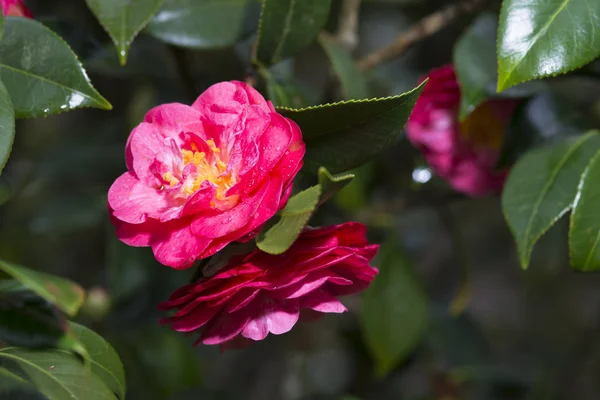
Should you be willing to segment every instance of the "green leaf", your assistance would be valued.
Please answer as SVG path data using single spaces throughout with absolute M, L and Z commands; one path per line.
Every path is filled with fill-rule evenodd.
M 420 93 L 425 81 L 420 86 L 406 93 L 396 96 L 366 100 L 348 101 L 309 107 L 301 109 L 282 108 L 278 109 L 283 115 L 295 121 L 300 126 L 307 149 L 304 161 L 306 169 L 316 173 L 322 165 L 332 173 L 343 172 L 361 165 L 383 150 L 388 148 L 398 140 L 403 132 L 404 126 Z
M 0 350 L 0 360 L 10 361 L 16 364 L 23 373 L 42 394 L 51 399 L 92 400 L 111 400 L 117 398 L 110 390 L 90 369 L 85 367 L 75 355 L 59 350 L 38 351 L 21 348 L 9 347 Z
M 4 85 L 0 80 L 0 173 L 1 173 L 8 160 L 11 152 L 15 134 L 15 115 L 13 106 L 9 94 Z
M 318 171 L 318 180 L 321 187 L 321 194 L 319 202 L 321 204 L 329 199 L 351 182 L 355 175 L 351 173 L 347 173 L 335 175 L 330 174 L 325 167 L 321 167 Z
M 4 26 L 5 24 L 4 17 L 3 13 L 0 12 L 0 39 L 2 39 L 4 32 Z
M 285 208 L 280 211 L 277 222 L 264 228 L 258 236 L 256 242 L 259 249 L 270 254 L 281 254 L 287 250 L 295 241 L 309 220 L 318 203 L 321 193 L 321 185 L 316 185 L 301 192 L 290 198 Z
M 585 65 L 600 55 L 600 49 L 597 45 L 600 40 L 600 30 L 596 24 L 600 17 L 600 2 L 585 0 L 503 0 L 500 16 L 498 48 L 498 70 L 499 74 L 497 90 L 501 91 L 521 82 L 565 73 Z
M 0 260 L 0 269 L 20 282 L 29 289 L 50 303 L 55 305 L 69 315 L 74 316 L 77 312 L 83 303 L 84 297 L 84 290 L 78 285 L 66 279 L 41 272 L 36 271 Z
M 256 30 L 259 11 L 259 5 L 258 0 L 165 0 L 164 5 L 150 22 L 147 29 L 150 34 L 163 41 L 177 46 L 202 49 L 226 47 L 231 46 L 241 39 L 249 36 Z
M 117 49 L 120 61 L 123 66 L 126 63 L 128 50 L 135 37 L 146 26 L 163 2 L 163 0 L 85 0 L 88 6 L 112 39 Z
M 71 322 L 70 325 L 76 338 L 86 347 L 88 354 L 88 358 L 91 363 L 92 372 L 97 376 L 121 399 L 125 399 L 125 395 L 126 385 L 124 368 L 118 355 L 112 346 L 103 338 L 95 332 L 84 326 Z
M 38 22 L 32 19 L 17 17 L 8 17 L 5 21 L 5 34 L 0 44 L 0 77 L 11 97 L 16 116 L 20 118 L 55 114 L 81 107 L 94 107 L 108 110 L 113 107 L 93 88 L 85 71 L 76 56 L 61 38 Z
M 392 239 L 385 243 L 380 250 L 378 258 L 379 274 L 365 293 L 363 307 L 359 316 L 366 343 L 376 363 L 376 370 L 379 376 L 384 376 L 405 359 L 410 352 L 416 347 L 426 330 L 430 319 L 428 298 L 414 275 L 412 265 L 398 245 L 396 240 Z
M 32 347 L 55 347 L 77 352 L 85 356 L 85 349 L 72 334 L 63 315 L 46 301 L 26 289 L 20 282 L 11 280 L 12 286 L 8 291 L 3 290 L 0 294 L 0 340 L 10 345 Z M 3 289 L 7 289 L 7 285 L 3 283 Z M 14 283 L 21 286 L 15 288 Z
M 488 88 L 495 83 L 497 78 L 496 69 L 496 57 L 495 50 L 497 22 L 495 16 L 487 13 L 479 17 L 474 23 L 462 36 L 455 45 L 453 57 L 454 64 L 461 91 L 460 119 L 464 120 L 475 108 L 488 98 Z
M 260 73 L 266 81 L 267 98 L 277 107 L 287 107 L 296 108 L 305 106 L 310 104 L 300 85 L 292 80 L 287 80 L 283 82 L 279 82 L 277 78 L 265 68 L 260 68 Z
M 538 149 L 528 153 L 517 162 L 507 180 L 502 196 L 502 206 L 505 217 L 516 241 L 521 267 L 527 268 L 535 242 L 563 215 L 571 209 L 575 199 L 580 178 L 590 159 L 600 149 L 600 135 L 595 130 L 574 140 L 567 140 L 548 148 Z
M 340 83 L 342 95 L 344 100 L 357 99 L 363 99 L 369 97 L 369 92 L 366 78 L 362 71 L 360 71 L 350 53 L 341 46 L 331 37 L 327 35 L 321 34 L 318 41 L 323 48 Z
M 265 67 L 269 66 L 296 54 L 312 43 L 327 21 L 332 0 L 263 0 L 257 43 L 256 61 Z
M 598 185 L 600 181 L 600 151 L 592 159 L 584 171 L 581 179 L 571 215 L 569 236 L 570 258 L 572 267 L 582 271 L 591 271 L 600 269 L 600 216 L 597 212 L 600 198 L 600 191 Z
M 0 367 L 0 393 L 6 392 L 10 392 L 18 390 L 27 390 L 33 388 L 31 384 L 18 375 L 5 368 Z

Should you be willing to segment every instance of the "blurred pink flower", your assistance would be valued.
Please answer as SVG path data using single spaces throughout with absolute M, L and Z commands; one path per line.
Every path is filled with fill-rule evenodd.
M 130 246 L 151 246 L 157 260 L 165 265 L 180 269 L 187 268 L 195 261 L 212 255 L 233 241 L 248 240 L 256 234 L 263 224 L 284 206 L 291 192 L 293 179 L 301 167 L 305 148 L 299 127 L 292 121 L 281 116 L 256 90 L 241 82 L 223 82 L 210 86 L 191 106 L 175 103 L 157 106 L 147 113 L 143 122 L 132 131 L 126 146 L 126 160 L 128 171 L 115 180 L 108 193 L 108 204 L 118 238 Z
M 461 97 L 460 90 L 453 66 L 445 66 L 433 70 L 427 75 L 429 79 L 413 110 L 406 127 L 407 135 L 412 144 L 422 152 L 429 165 L 436 174 L 446 180 L 456 190 L 472 196 L 480 196 L 501 191 L 508 171 L 495 169 L 501 149 L 505 128 L 516 107 L 518 100 L 508 99 L 489 100 L 479 106 L 462 123 L 457 119 Z
M 22 0 L 0 0 L 0 4 L 4 16 L 13 16 L 22 17 L 33 18 L 31 11 L 24 5 Z
M 365 235 L 366 230 L 363 224 L 350 222 L 344 224 L 321 228 L 306 228 L 291 248 L 281 255 L 271 255 L 258 250 L 245 255 L 232 257 L 225 268 L 216 275 L 180 288 L 160 308 L 165 310 L 176 309 L 174 316 L 165 319 L 161 322 L 171 324 L 174 330 L 182 332 L 196 331 L 201 335 L 195 344 L 220 344 L 225 347 L 233 347 L 246 344 L 247 340 L 263 340 L 269 333 L 282 334 L 291 330 L 299 318 L 301 308 L 305 317 L 313 317 L 319 313 L 340 313 L 347 310 L 336 297 L 356 293 L 366 288 L 379 271 L 369 264 L 378 250 L 379 245 L 368 245 Z

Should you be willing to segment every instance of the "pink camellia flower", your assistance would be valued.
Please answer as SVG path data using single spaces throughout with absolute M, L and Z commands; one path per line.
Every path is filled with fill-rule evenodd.
M 508 171 L 495 169 L 500 152 L 505 128 L 517 105 L 519 100 L 509 99 L 489 100 L 476 108 L 463 123 L 459 122 L 458 116 L 461 94 L 453 66 L 445 66 L 431 71 L 428 76 L 429 80 L 415 106 L 407 123 L 406 130 L 408 138 L 414 146 L 421 150 L 433 171 L 448 182 L 455 189 L 472 196 L 480 196 L 501 191 Z
M 191 106 L 175 103 L 157 106 L 147 113 L 143 122 L 132 131 L 126 146 L 126 162 L 128 170 L 115 181 L 108 192 L 109 209 L 120 240 L 131 246 L 151 246 L 157 260 L 165 265 L 180 269 L 188 267 L 196 260 L 211 256 L 232 241 L 247 240 L 254 236 L 265 222 L 284 206 L 292 190 L 292 181 L 301 167 L 305 148 L 299 127 L 292 121 L 277 113 L 271 103 L 266 101 L 256 90 L 241 82 L 222 82 L 209 87 Z
M 4 16 L 15 16 L 22 17 L 33 18 L 31 11 L 24 5 L 22 0 L 0 0 L 0 5 L 2 9 Z
M 369 245 L 365 237 L 366 230 L 363 224 L 351 222 L 323 228 L 306 228 L 291 248 L 281 255 L 272 255 L 256 250 L 244 255 L 231 257 L 225 268 L 214 276 L 202 279 L 177 290 L 168 301 L 158 307 L 165 310 L 176 309 L 177 313 L 161 322 L 171 324 L 174 330 L 182 332 L 196 331 L 201 335 L 195 344 L 220 344 L 230 348 L 251 340 L 263 340 L 269 333 L 280 334 L 287 332 L 297 323 L 302 309 L 304 315 L 313 317 L 319 313 L 340 313 L 347 310 L 336 297 L 356 293 L 366 288 L 379 271 L 369 264 L 378 250 L 379 245 Z

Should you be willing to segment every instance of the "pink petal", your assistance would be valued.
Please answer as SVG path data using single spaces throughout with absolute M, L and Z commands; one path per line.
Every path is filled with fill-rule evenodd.
M 188 314 L 183 317 L 177 318 L 173 318 L 167 321 L 168 322 L 175 321 L 172 324 L 172 329 L 176 331 L 183 332 L 187 332 L 195 330 L 203 326 L 211 320 L 216 314 L 220 309 L 220 307 L 213 307 L 209 308 L 200 306 Z
M 341 313 L 347 311 L 344 305 L 336 298 L 326 293 L 322 290 L 317 290 L 304 297 L 300 298 L 300 308 L 308 308 L 318 312 L 327 313 Z
M 190 131 L 199 136 L 204 137 L 203 129 L 201 121 L 202 116 L 195 108 L 179 103 L 169 103 L 160 105 L 150 110 L 146 115 L 144 121 L 155 126 L 160 133 L 162 138 L 170 137 L 178 141 L 178 145 L 182 144 L 181 138 L 181 133 Z
M 269 188 L 268 181 L 253 196 L 242 199 L 238 205 L 222 213 L 211 216 L 199 216 L 195 218 L 192 224 L 192 230 L 196 235 L 212 239 L 216 238 L 220 238 L 229 234 L 243 227 L 249 223 L 263 199 Z M 247 233 L 244 230 L 240 235 Z M 248 231 L 253 230 L 251 227 Z
M 276 300 L 267 298 L 254 300 L 251 305 L 247 307 L 252 316 L 241 333 L 244 337 L 257 341 L 264 339 L 270 332 L 276 335 L 285 333 L 292 329 L 298 320 L 299 316 L 298 300 Z
M 148 187 L 137 179 L 132 173 L 126 172 L 117 179 L 110 188 L 108 194 L 108 201 L 110 206 L 113 210 L 113 216 L 125 222 L 136 224 L 145 222 L 148 217 L 155 218 L 159 218 L 165 212 L 169 210 L 170 206 L 168 199 L 164 192 Z
M 228 341 L 232 339 L 242 332 L 249 319 L 249 316 L 246 309 L 243 309 L 234 313 L 227 313 L 223 311 L 219 313 L 217 318 L 213 318 L 206 327 L 198 342 L 209 345 L 220 344 Z
M 162 224 L 160 230 L 152 238 L 151 246 L 156 259 L 163 264 L 178 269 L 185 269 L 192 265 L 197 258 L 208 245 L 211 240 L 193 235 L 190 229 L 190 218 L 177 219 Z
M 161 229 L 161 224 L 157 221 L 149 218 L 146 222 L 139 224 L 131 224 L 120 221 L 116 224 L 116 237 L 124 243 L 130 246 L 139 247 L 143 247 L 150 246 L 152 237 L 155 234 Z
M 127 143 L 126 152 L 126 158 L 128 166 L 135 175 L 148 186 L 157 187 L 161 187 L 162 181 L 157 175 L 153 167 L 157 154 L 171 153 L 172 151 L 169 146 L 165 143 L 164 137 L 157 126 L 152 124 L 143 122 L 133 129 Z

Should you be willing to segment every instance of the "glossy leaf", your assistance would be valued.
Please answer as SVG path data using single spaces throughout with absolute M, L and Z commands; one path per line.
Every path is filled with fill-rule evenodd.
M 269 225 L 261 231 L 256 240 L 258 248 L 265 252 L 272 254 L 282 254 L 292 245 L 306 225 L 317 205 L 321 194 L 321 185 L 316 185 L 297 194 L 289 199 L 285 208 L 280 211 L 278 220 L 273 225 Z
M 32 384 L 44 395 L 50 399 L 95 400 L 109 400 L 117 399 L 107 386 L 88 368 L 74 355 L 60 350 L 53 350 L 39 351 L 22 348 L 8 347 L 0 350 L 0 360 L 9 361 L 17 364 L 19 368 Z
M 500 16 L 498 48 L 498 92 L 521 82 L 565 73 L 584 65 L 600 55 L 600 47 L 596 46 L 600 39 L 600 31 L 597 25 L 600 18 L 600 2 L 585 0 L 503 0 Z
M 332 0 L 263 0 L 257 43 L 256 59 L 262 66 L 267 67 L 295 54 L 302 50 L 312 43 L 327 21 Z
M 84 356 L 86 355 L 85 347 L 78 341 L 71 331 L 64 316 L 55 308 L 45 301 L 28 290 L 19 281 L 8 281 L 13 284 L 9 291 L 1 290 L 0 295 L 0 307 L 2 311 L 0 315 L 0 341 L 10 345 L 32 347 L 53 347 L 75 352 Z M 2 284 L 3 289 L 7 289 L 7 285 Z
M 403 132 L 403 128 L 421 91 L 423 84 L 411 91 L 397 96 L 367 100 L 349 101 L 316 106 L 301 109 L 279 108 L 279 111 L 300 125 L 307 148 L 307 152 L 304 160 L 306 169 L 316 173 L 322 165 L 332 173 L 339 173 L 360 166 L 381 151 L 388 148 L 398 140 Z
M 84 291 L 80 286 L 66 279 L 41 272 L 36 271 L 0 260 L 0 269 L 12 277 L 20 282 L 26 287 L 44 299 L 62 310 L 69 315 L 74 316 L 77 312 L 83 303 L 84 297 Z
M 600 151 L 591 160 L 583 173 L 574 205 L 570 223 L 569 241 L 571 265 L 576 269 L 584 271 L 591 271 L 600 269 L 600 216 L 598 213 L 598 207 L 600 199 L 600 193 L 598 185 L 600 177 Z
M 260 7 L 259 0 L 165 0 L 164 5 L 150 22 L 147 29 L 149 33 L 159 39 L 171 44 L 183 47 L 203 49 L 210 48 L 217 48 L 231 46 L 241 39 L 250 35 L 256 30 Z
M 61 38 L 38 22 L 32 19 L 17 17 L 8 17 L 5 21 L 5 34 L 0 43 L 0 77 L 10 95 L 17 117 L 33 117 L 54 114 L 82 107 L 94 107 L 109 110 L 112 106 L 92 86 L 86 73 L 76 56 Z
M 10 155 L 15 135 L 15 118 L 14 109 L 9 94 L 4 85 L 0 80 L 0 173 L 1 173 Z
M 332 37 L 325 35 L 320 35 L 319 42 L 324 50 L 339 81 L 343 99 L 347 100 L 354 99 L 363 99 L 369 97 L 368 85 L 365 75 L 360 70 L 349 52 L 337 43 Z
M 98 377 L 121 399 L 125 399 L 125 395 L 126 385 L 124 368 L 118 355 L 112 346 L 103 338 L 95 332 L 84 326 L 71 322 L 70 324 L 75 336 L 87 349 L 88 358 L 91 363 L 92 372 Z
M 427 297 L 413 273 L 412 266 L 395 241 L 389 240 L 380 250 L 377 262 L 380 272 L 365 293 L 363 307 L 359 317 L 366 343 L 376 364 L 376 370 L 379 376 L 387 374 L 396 366 L 403 361 L 419 342 L 425 332 L 429 322 L 429 306 Z
M 318 173 L 318 180 L 321 187 L 321 194 L 320 198 L 319 203 L 323 203 L 329 199 L 351 182 L 355 176 L 355 175 L 351 173 L 347 173 L 335 175 L 330 174 L 325 167 L 320 167 Z
M 164 0 L 131 0 L 127 1 L 119 0 L 85 0 L 88 6 L 112 39 L 117 49 L 120 61 L 123 65 L 126 63 L 128 50 L 135 37 L 146 25 L 162 4 Z
M 464 119 L 479 105 L 488 98 L 488 86 L 495 84 L 497 75 L 495 46 L 496 40 L 496 16 L 484 13 L 462 36 L 455 45 L 454 50 L 453 60 L 461 90 L 460 119 Z
M 535 150 L 527 154 L 514 166 L 506 183 L 502 196 L 502 205 L 505 217 L 516 241 L 521 267 L 527 268 L 535 242 L 563 215 L 571 209 L 575 199 L 580 178 L 590 159 L 600 148 L 600 133 L 593 131 L 574 140 L 564 141 L 554 146 Z

